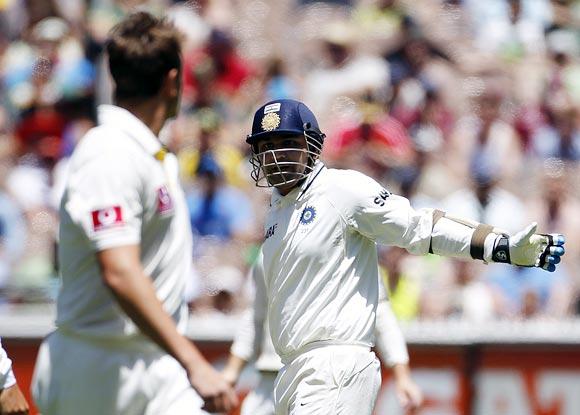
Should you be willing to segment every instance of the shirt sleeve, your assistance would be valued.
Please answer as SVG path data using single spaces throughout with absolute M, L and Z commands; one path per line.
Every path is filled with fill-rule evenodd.
M 431 246 L 433 252 L 439 255 L 466 258 L 470 258 L 470 243 L 473 229 L 444 218 L 440 219 L 434 227 L 434 209 L 428 208 L 417 210 L 412 208 L 408 199 L 391 193 L 374 180 L 360 173 L 353 171 L 346 171 L 344 180 L 340 180 L 340 189 L 334 189 L 343 197 L 334 197 L 335 201 L 340 207 L 348 224 L 361 234 L 378 243 L 401 247 L 413 254 L 427 254 Z
M 8 357 L 4 349 L 3 349 L 0 340 L 0 390 L 8 388 L 16 384 L 16 380 L 12 370 L 12 361 Z
M 250 271 L 252 279 L 254 283 L 254 300 L 252 305 L 243 313 L 238 330 L 231 348 L 231 353 L 247 361 L 257 358 L 261 352 L 264 334 L 264 325 L 266 320 L 267 310 L 267 295 L 262 264 L 262 254 L 261 250 L 258 259 Z
M 136 166 L 120 153 L 108 152 L 97 156 L 87 164 L 79 168 L 71 175 L 67 189 L 65 209 L 73 221 L 81 227 L 92 244 L 97 251 L 118 246 L 136 244 L 140 243 L 141 219 L 143 211 L 142 199 L 143 186 Z
M 396 318 L 390 306 L 383 283 L 379 280 L 379 302 L 377 306 L 376 323 L 375 333 L 377 350 L 383 360 L 390 368 L 398 364 L 408 364 L 409 360 L 408 352 L 405 340 Z

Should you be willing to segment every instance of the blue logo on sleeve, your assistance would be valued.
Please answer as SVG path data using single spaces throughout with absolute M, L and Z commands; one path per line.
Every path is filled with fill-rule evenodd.
M 300 223 L 306 225 L 310 224 L 315 218 L 316 216 L 316 212 L 315 208 L 311 206 L 307 206 L 303 211 L 300 218 Z

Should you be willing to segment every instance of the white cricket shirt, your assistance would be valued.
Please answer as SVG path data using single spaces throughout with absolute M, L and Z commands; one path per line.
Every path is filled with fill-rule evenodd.
M 264 289 L 258 290 L 254 289 L 256 284 L 263 284 L 264 278 L 261 266 L 252 266 L 250 273 L 251 281 L 257 282 L 252 285 L 254 293 L 254 301 L 251 307 L 243 313 L 234 341 L 231 348 L 231 353 L 247 361 L 256 358 L 255 367 L 261 371 L 278 371 L 283 365 L 273 346 L 268 328 L 265 295 Z M 399 364 L 405 364 L 409 363 L 409 358 L 405 340 L 389 302 L 383 284 L 379 281 L 379 301 L 376 312 L 376 329 L 375 333 L 377 349 L 383 360 L 390 367 Z M 256 294 L 261 294 L 262 298 L 255 298 Z
M 375 316 L 378 299 L 378 269 L 376 243 L 400 246 L 415 254 L 427 254 L 431 243 L 435 254 L 471 258 L 469 252 L 472 229 L 443 218 L 433 227 L 433 209 L 413 210 L 407 199 L 391 194 L 374 180 L 356 171 L 328 169 L 319 161 L 314 170 L 303 184 L 283 197 L 273 189 L 270 211 L 265 222 L 265 239 L 263 245 L 264 290 L 267 294 L 269 327 L 275 349 L 285 363 L 310 343 L 319 342 L 354 344 L 372 346 L 374 342 Z
M 187 313 L 182 299 L 186 276 L 191 271 L 192 247 L 191 232 L 184 195 L 178 181 L 177 159 L 168 152 L 162 162 L 154 157 L 163 148 L 156 136 L 137 118 L 128 111 L 119 107 L 105 105 L 98 108 L 99 125 L 88 132 L 79 143 L 70 161 L 70 167 L 60 208 L 59 259 L 62 283 L 57 303 L 57 327 L 62 331 L 88 337 L 128 339 L 137 338 L 140 342 L 145 338 L 120 307 L 108 288 L 104 285 L 95 253 L 104 249 L 128 245 L 140 244 L 141 262 L 146 273 L 153 281 L 157 296 L 166 310 L 178 324 L 180 330 L 185 330 Z

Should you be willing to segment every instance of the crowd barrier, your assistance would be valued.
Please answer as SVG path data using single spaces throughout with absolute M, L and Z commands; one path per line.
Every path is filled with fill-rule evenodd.
M 414 322 L 401 325 L 409 346 L 413 377 L 423 390 L 426 403 L 419 414 L 427 415 L 580 415 L 580 320 L 565 320 L 501 321 L 479 323 L 448 320 L 444 321 Z M 53 309 L 21 308 L 0 311 L 0 337 L 14 363 L 14 369 L 22 389 L 28 392 L 36 354 L 42 338 L 52 330 Z M 223 366 L 238 322 L 238 317 L 205 316 L 191 318 L 188 334 L 196 343 L 206 357 L 218 368 Z M 387 369 L 383 367 L 383 383 L 375 411 L 377 415 L 396 415 L 403 414 L 397 403 L 393 382 Z M 239 394 L 243 398 L 255 382 L 258 374 L 250 368 L 244 372 L 238 387 Z

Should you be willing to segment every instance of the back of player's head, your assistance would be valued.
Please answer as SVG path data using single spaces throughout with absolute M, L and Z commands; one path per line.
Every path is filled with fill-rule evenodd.
M 109 62 L 109 68 L 115 83 L 115 99 L 147 98 L 156 95 L 160 90 L 165 76 L 172 69 L 181 69 L 180 37 L 173 25 L 164 19 L 160 19 L 146 12 L 137 12 L 127 17 L 112 29 L 106 44 Z

